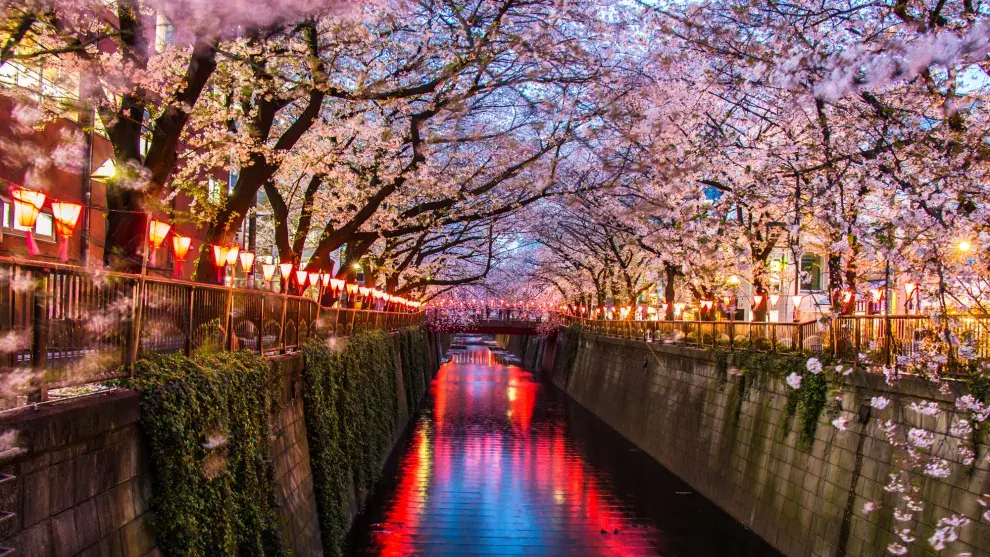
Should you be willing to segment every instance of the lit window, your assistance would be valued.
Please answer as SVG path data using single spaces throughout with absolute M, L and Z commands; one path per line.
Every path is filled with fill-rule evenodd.
M 822 261 L 820 257 L 816 255 L 804 255 L 801 260 L 801 291 L 822 291 Z

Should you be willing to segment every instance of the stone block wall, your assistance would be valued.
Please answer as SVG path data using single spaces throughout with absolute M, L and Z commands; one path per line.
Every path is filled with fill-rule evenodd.
M 16 448 L 0 449 L 0 548 L 13 548 L 17 557 L 148 557 L 160 555 L 150 523 L 151 483 L 148 452 L 140 428 L 140 395 L 124 389 L 63 402 L 23 408 L 0 414 L 0 439 L 9 432 L 16 432 Z M 299 353 L 272 359 L 272 365 L 278 366 L 282 383 L 282 406 L 271 418 L 271 445 L 274 462 L 276 502 L 283 545 L 291 554 L 302 557 L 323 555 L 306 429 L 302 393 L 303 356 Z M 443 352 L 450 343 L 450 335 L 439 335 L 430 339 L 431 377 Z M 400 412 L 393 443 L 400 437 L 410 419 L 404 395 L 399 397 Z M 396 378 L 400 394 L 404 393 L 401 360 L 396 357 Z M 352 514 L 357 512 L 363 494 L 356 494 Z
M 116 391 L 59 405 L 25 408 L 4 415 L 0 421 L 0 431 L 18 431 L 18 447 L 0 453 L 0 472 L 7 477 L 0 485 L 0 512 L 15 513 L 0 523 L 0 547 L 14 548 L 18 556 L 31 557 L 90 556 L 138 557 L 158 555 L 147 515 L 151 495 L 150 480 L 138 425 L 139 413 L 138 395 L 128 391 Z
M 688 348 L 584 335 L 579 339 L 576 358 L 569 373 L 557 365 L 553 381 L 575 399 L 703 494 L 788 556 L 881 556 L 895 539 L 894 529 L 906 527 L 893 519 L 893 496 L 883 491 L 892 468 L 893 449 L 879 428 L 876 413 L 863 424 L 859 419 L 861 408 L 883 387 L 881 378 L 863 373 L 851 376 L 856 386 L 843 399 L 841 414 L 848 419 L 848 431 L 838 431 L 822 413 L 811 450 L 798 448 L 796 417 L 788 418 L 785 408 L 788 387 L 780 379 L 746 387 L 740 398 L 740 378 L 718 376 L 712 353 Z M 939 518 L 963 513 L 973 521 L 960 532 L 960 542 L 940 554 L 986 556 L 990 550 L 990 526 L 981 517 L 980 494 L 990 493 L 990 470 L 985 459 L 976 467 L 957 466 L 949 479 L 920 478 L 925 511 L 918 513 L 917 540 L 910 548 L 910 555 L 936 555 L 927 540 Z M 902 380 L 898 396 L 951 403 L 919 382 Z M 931 420 L 917 420 L 950 448 L 959 442 L 947 436 L 948 425 Z M 862 510 L 868 500 L 881 504 L 880 509 L 868 514 Z
M 275 497 L 279 520 L 279 527 L 285 547 L 295 556 L 323 556 L 323 550 L 318 519 L 303 406 L 301 374 L 303 369 L 303 358 L 296 356 L 277 358 L 274 365 L 280 365 L 283 384 L 282 393 L 282 409 L 272 417 L 271 430 L 272 435 L 271 444 L 275 475 Z

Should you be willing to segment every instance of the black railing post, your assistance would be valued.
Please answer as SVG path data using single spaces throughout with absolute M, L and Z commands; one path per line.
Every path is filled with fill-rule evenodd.
M 193 345 L 194 326 L 195 320 L 194 321 L 196 287 L 192 285 L 189 289 L 188 317 L 186 320 L 187 332 L 184 345 L 184 352 L 187 356 L 191 354 Z
M 48 400 L 47 381 L 46 376 L 50 325 L 48 319 L 45 300 L 47 293 L 47 278 L 42 283 L 46 285 L 41 288 L 43 294 L 39 295 L 37 289 L 32 291 L 32 320 L 31 357 L 31 366 L 34 377 L 32 381 L 37 385 L 37 390 L 32 390 L 28 397 L 28 402 L 43 402 Z
M 257 334 L 258 350 L 260 354 L 264 354 L 263 340 L 264 342 L 264 325 L 265 321 L 264 317 L 265 305 L 265 298 L 264 294 L 260 294 L 260 299 L 259 303 L 258 316 Z

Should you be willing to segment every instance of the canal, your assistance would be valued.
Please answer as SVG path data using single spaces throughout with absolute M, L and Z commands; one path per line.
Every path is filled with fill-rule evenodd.
M 406 438 L 399 444 L 365 512 L 358 519 L 351 536 L 352 555 L 429 555 L 726 556 L 778 556 L 771 547 L 678 479 L 652 459 L 556 389 L 518 366 L 501 364 L 501 358 L 482 343 L 469 345 L 441 367 L 426 405 Z

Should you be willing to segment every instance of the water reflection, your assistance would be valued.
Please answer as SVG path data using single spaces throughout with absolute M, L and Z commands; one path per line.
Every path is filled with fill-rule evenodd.
M 442 367 L 431 388 L 432 407 L 423 412 L 380 487 L 366 516 L 360 517 L 355 529 L 354 554 L 376 555 L 773 555 L 766 545 L 701 498 L 683 494 L 689 490 L 658 465 L 580 409 L 569 407 L 560 393 L 536 381 L 530 373 L 513 365 L 500 365 L 489 347 L 469 345 Z

